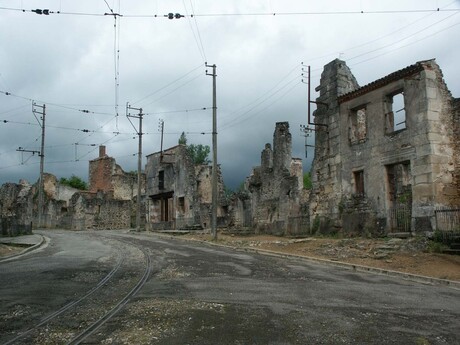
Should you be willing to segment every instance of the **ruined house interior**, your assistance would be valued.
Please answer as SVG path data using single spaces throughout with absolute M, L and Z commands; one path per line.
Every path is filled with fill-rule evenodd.
M 253 168 L 242 189 L 231 196 L 225 196 L 223 176 L 218 168 L 218 226 L 223 229 L 250 229 L 255 232 L 295 236 L 305 234 L 343 231 L 352 234 L 381 236 L 393 233 L 429 233 L 438 228 L 443 221 L 440 216 L 460 208 L 460 99 L 453 98 L 444 81 L 441 69 L 434 60 L 421 61 L 360 87 L 345 62 L 337 59 L 324 66 L 319 86 L 315 119 L 315 153 L 311 171 L 313 188 L 309 190 L 303 189 L 303 168 L 301 159 L 292 157 L 292 139 L 288 122 L 276 123 L 272 143 L 267 143 L 261 153 L 260 165 Z M 148 155 L 142 182 L 142 222 L 146 230 L 155 231 L 177 229 L 206 229 L 210 228 L 212 166 L 195 164 L 183 144 L 165 150 Z M 45 226 L 75 229 L 131 228 L 135 215 L 137 176 L 124 172 L 101 146 L 98 158 L 89 161 L 89 191 L 70 190 L 49 175 L 45 188 Z M 19 184 L 5 183 L 0 190 L 0 209 L 3 235 L 30 232 L 36 219 L 37 207 L 34 197 L 36 186 L 23 181 Z

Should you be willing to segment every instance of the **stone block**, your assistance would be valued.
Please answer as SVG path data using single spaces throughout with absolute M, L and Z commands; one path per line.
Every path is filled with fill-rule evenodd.
M 430 99 L 437 99 L 438 97 L 438 92 L 436 91 L 438 91 L 436 87 L 427 87 L 427 97 Z
M 432 177 L 431 173 L 426 173 L 424 174 L 420 174 L 415 176 L 415 185 L 431 183 L 432 181 Z
M 414 200 L 425 197 L 429 197 L 433 195 L 434 193 L 434 189 L 432 184 L 427 184 L 420 184 L 413 186 L 412 191 Z

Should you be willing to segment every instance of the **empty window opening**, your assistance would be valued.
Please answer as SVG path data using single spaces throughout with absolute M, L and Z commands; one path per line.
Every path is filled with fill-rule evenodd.
M 353 172 L 355 187 L 355 194 L 358 195 L 363 196 L 365 191 L 364 188 L 364 171 L 362 170 L 358 171 Z
M 161 190 L 165 189 L 164 188 L 164 171 L 159 171 L 159 175 L 158 188 Z
M 403 130 L 407 128 L 406 119 L 406 112 L 404 102 L 404 95 L 402 91 L 398 93 L 387 97 L 386 102 L 386 133 L 392 133 L 398 131 Z
M 349 117 L 349 138 L 350 144 L 355 144 L 360 143 L 365 141 L 367 136 L 367 132 L 366 107 L 363 106 L 352 110 Z
M 181 212 L 185 212 L 185 198 L 183 197 L 179 197 L 178 200 L 178 210 Z

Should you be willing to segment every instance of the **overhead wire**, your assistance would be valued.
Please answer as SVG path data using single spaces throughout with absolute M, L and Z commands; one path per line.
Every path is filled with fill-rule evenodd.
M 187 7 L 185 1 L 186 0 L 183 0 L 183 4 L 186 14 L 186 16 L 196 44 L 204 63 L 208 62 L 207 61 L 207 60 L 200 33 L 196 19 L 197 18 L 193 16 L 193 12 L 194 12 L 192 3 L 190 0 L 191 10 L 192 16 L 189 16 Z M 195 22 L 196 32 L 197 32 L 195 35 L 195 30 L 193 29 L 192 20 L 193 18 Z
M 414 33 L 400 39 L 396 41 L 386 45 L 367 52 L 362 53 L 347 59 L 349 61 L 353 60 L 362 56 L 367 55 L 372 53 L 386 48 L 391 46 L 408 39 L 417 35 L 450 18 L 458 14 L 460 12 L 456 12 L 428 26 L 421 29 Z
M 158 93 L 179 81 L 183 79 L 194 72 L 200 68 L 201 68 L 205 65 L 201 64 L 200 64 L 184 74 L 178 78 L 161 87 L 149 94 L 134 102 L 132 102 L 133 106 L 134 104 L 138 104 L 148 98 Z
M 230 13 L 197 13 L 188 15 L 191 17 L 225 17 L 248 16 L 265 16 L 269 17 L 284 16 L 317 16 L 324 15 L 328 16 L 335 15 L 362 15 L 385 14 L 391 15 L 396 14 L 422 13 L 437 12 L 459 12 L 460 9 L 432 8 L 426 9 L 391 10 L 382 10 L 366 11 L 362 10 L 342 11 L 308 11 L 286 12 L 252 12 Z M 48 14 L 69 15 L 103 17 L 108 15 L 112 15 L 112 13 L 101 13 L 79 12 L 53 11 L 48 10 Z M 126 18 L 164 18 L 169 16 L 163 14 L 117 14 Z M 14 11 L 26 13 L 32 13 L 41 14 L 36 12 L 38 10 L 30 10 L 22 8 L 5 7 L 1 6 L 0 10 Z

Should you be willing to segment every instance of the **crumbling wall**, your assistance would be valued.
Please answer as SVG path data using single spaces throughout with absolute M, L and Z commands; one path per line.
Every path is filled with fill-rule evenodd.
M 25 234 L 32 234 L 33 206 L 33 200 L 35 189 L 30 184 L 23 180 L 19 184 L 11 183 L 5 183 L 0 188 L 0 203 L 1 235 L 4 236 L 15 236 Z
M 341 153 L 341 130 L 338 97 L 359 88 L 357 81 L 344 61 L 335 59 L 324 67 L 321 77 L 320 84 L 316 89 L 320 94 L 317 100 L 317 108 L 314 113 L 315 129 L 315 155 L 312 165 L 311 176 L 313 186 L 310 199 L 310 218 L 313 231 L 321 230 L 323 232 L 335 232 L 341 229 L 340 214 L 338 205 L 342 197 L 341 179 L 343 159 Z
M 99 192 L 100 193 L 80 192 L 73 196 L 68 210 L 71 220 L 70 228 L 74 230 L 92 230 L 115 229 L 126 229 L 132 226 L 132 217 L 133 209 L 131 200 L 117 200 L 112 198 L 110 194 Z
M 252 169 L 251 175 L 246 179 L 244 191 L 231 201 L 231 211 L 238 214 L 231 216 L 230 225 L 237 226 L 246 225 L 250 223 L 257 233 L 266 233 L 280 235 L 297 235 L 308 233 L 309 229 L 308 213 L 303 205 L 307 203 L 306 199 L 302 198 L 303 180 L 302 163 L 300 159 L 292 158 L 292 140 L 288 122 L 280 122 L 276 124 L 273 139 L 273 150 L 268 142 L 261 153 L 261 165 Z M 251 222 L 247 219 L 251 217 Z
M 455 160 L 453 179 L 453 185 L 456 185 L 457 189 L 457 198 L 452 203 L 456 205 L 460 205 L 460 145 L 460 98 L 457 98 L 452 101 L 453 107 L 453 137 L 458 139 L 453 141 L 453 151 Z
M 186 145 L 178 145 L 162 152 L 158 152 L 147 156 L 146 173 L 146 193 L 149 199 L 147 220 L 149 228 L 153 230 L 210 228 L 210 224 L 212 196 L 212 165 L 195 165 Z M 223 213 L 223 182 L 220 167 L 218 167 L 218 218 L 220 216 L 221 224 L 225 224 Z
M 369 84 L 359 88 L 344 62 L 335 60 L 325 66 L 319 88 L 318 108 L 315 113 L 316 133 L 312 178 L 313 185 L 310 212 L 314 229 L 329 232 L 366 233 L 376 235 L 389 232 L 410 231 L 425 232 L 433 230 L 435 207 L 458 204 L 459 193 L 456 182 L 458 167 L 458 137 L 453 109 L 452 97 L 443 80 L 441 70 L 434 60 L 422 61 L 390 74 Z

